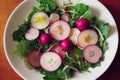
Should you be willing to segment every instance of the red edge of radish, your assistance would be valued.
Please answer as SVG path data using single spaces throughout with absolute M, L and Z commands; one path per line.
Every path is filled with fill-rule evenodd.
M 27 58 L 29 65 L 33 67 L 34 68 L 39 68 L 40 66 L 39 60 L 41 56 L 41 53 L 39 51 L 35 50 L 31 52 L 30 52 L 28 56 L 27 57 Z
M 63 48 L 59 47 L 61 46 L 55 45 L 51 48 L 50 47 L 50 51 L 53 52 L 57 53 L 62 59 L 63 60 L 64 60 L 66 56 L 66 52 L 61 49 Z
M 46 71 L 51 72 L 55 71 L 60 67 L 62 63 L 62 59 L 61 58 L 57 53 L 53 52 L 47 52 L 43 53 L 43 54 L 40 59 L 40 64 L 42 68 Z
M 39 32 L 40 33 L 38 29 L 34 28 L 30 28 L 25 34 L 25 38 L 28 40 L 34 40 L 39 36 Z
M 79 35 L 78 36 L 77 41 L 80 48 L 84 48 L 89 45 L 96 44 L 98 41 L 98 35 L 94 30 L 88 29 L 87 30 L 81 31 Z M 92 36 L 91 40 L 92 38 L 92 42 L 86 43 L 83 41 L 84 37 L 86 36 L 89 35 Z M 87 35 L 86 35 L 86 34 L 87 34 Z
M 86 47 L 85 48 L 83 54 L 84 57 L 86 61 L 92 64 L 96 64 L 96 63 L 100 62 L 101 59 L 103 55 L 102 51 L 100 47 L 96 45 L 90 45 Z
M 59 21 L 56 21 L 53 23 L 52 24 L 50 27 L 49 32 L 50 30 L 50 34 L 52 38 L 59 41 L 62 40 L 66 39 L 69 35 L 70 33 L 70 27 L 68 23 L 62 20 L 57 20 Z

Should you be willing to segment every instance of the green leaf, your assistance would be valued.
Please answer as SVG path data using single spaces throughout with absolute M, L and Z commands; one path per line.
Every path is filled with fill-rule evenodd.
M 18 26 L 19 27 L 18 30 L 14 31 L 12 35 L 13 39 L 13 40 L 18 41 L 24 40 L 26 38 L 24 36 L 26 31 L 28 30 L 30 26 L 26 25 L 27 24 L 23 24 Z
M 31 18 L 33 15 L 35 13 L 39 11 L 36 7 L 33 7 L 31 12 L 28 16 L 26 20 L 25 20 L 23 24 L 19 25 L 17 30 L 13 32 L 12 36 L 13 38 L 13 40 L 18 41 L 25 40 L 25 36 L 24 38 L 25 33 L 30 27 L 31 22 Z
M 39 45 L 34 41 L 20 40 L 22 41 L 18 42 L 16 50 L 14 51 L 14 55 L 20 56 L 22 59 L 22 57 L 26 57 L 31 51 L 39 48 Z
M 55 1 L 53 0 L 36 0 L 40 3 L 39 10 L 47 13 L 52 13 L 57 7 L 57 5 Z
M 36 13 L 40 11 L 37 7 L 33 7 L 32 10 L 28 16 L 26 21 L 29 23 L 31 22 L 31 19 L 34 13 Z
M 70 19 L 68 22 L 71 28 L 75 28 L 76 27 L 75 22 L 74 20 Z
M 71 14 L 72 19 L 77 20 L 80 18 L 88 18 L 86 19 L 91 20 L 92 16 L 92 11 L 89 6 L 83 3 L 78 3 L 80 4 L 76 4 L 74 7 L 73 11 L 76 12 L 77 12 L 77 14 L 73 14 L 75 13 Z
M 93 18 L 93 22 L 96 26 L 101 32 L 104 38 L 105 41 L 106 39 L 109 35 L 110 29 L 110 27 L 108 23 L 104 23 L 101 21 L 95 16 Z
M 107 42 L 104 41 L 102 45 L 102 49 L 104 53 L 108 48 Z

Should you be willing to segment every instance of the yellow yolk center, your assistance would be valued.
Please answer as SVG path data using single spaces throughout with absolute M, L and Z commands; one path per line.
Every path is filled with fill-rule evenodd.
M 90 43 L 88 42 L 91 40 L 90 35 L 86 35 L 84 38 L 84 42 Z
M 61 26 L 58 26 L 56 30 L 57 33 L 62 34 L 63 30 Z
M 42 23 L 46 20 L 45 19 L 44 17 L 37 17 L 37 19 L 36 19 L 38 23 Z

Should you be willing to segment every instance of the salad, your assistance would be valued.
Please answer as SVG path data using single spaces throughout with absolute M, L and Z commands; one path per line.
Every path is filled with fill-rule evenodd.
M 29 69 L 33 69 L 40 72 L 40 73 L 44 75 L 43 79 L 46 80 L 66 80 L 73 77 L 75 72 L 81 73 L 86 72 L 90 72 L 88 68 L 94 68 L 101 65 L 101 63 L 104 59 L 104 56 L 105 52 L 108 48 L 106 40 L 108 38 L 109 34 L 110 28 L 108 23 L 104 23 L 96 17 L 93 13 L 91 7 L 83 3 L 72 4 L 72 2 L 65 3 L 62 7 L 58 6 L 56 2 L 53 0 L 35 0 L 40 3 L 39 7 L 33 7 L 31 12 L 30 13 L 21 25 L 19 25 L 17 30 L 13 32 L 12 36 L 14 41 L 17 41 L 18 43 L 14 52 L 13 53 L 21 58 Z

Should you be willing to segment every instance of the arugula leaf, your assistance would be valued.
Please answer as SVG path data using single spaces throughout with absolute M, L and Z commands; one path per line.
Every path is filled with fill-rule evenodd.
M 40 3 L 39 10 L 47 13 L 52 13 L 57 7 L 57 5 L 54 0 L 36 0 Z
M 74 7 L 73 11 L 78 13 L 76 14 L 71 14 L 72 19 L 77 20 L 80 18 L 86 18 L 90 20 L 91 20 L 92 16 L 92 11 L 89 6 L 83 3 L 78 3 L 80 4 L 76 4 Z
M 15 51 L 14 50 L 14 55 L 20 56 L 22 59 L 22 57 L 26 57 L 31 51 L 39 48 L 39 45 L 34 41 L 21 40 L 17 45 L 17 47 Z

